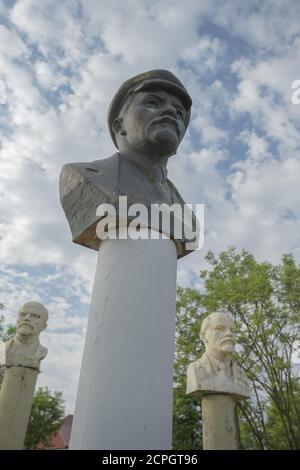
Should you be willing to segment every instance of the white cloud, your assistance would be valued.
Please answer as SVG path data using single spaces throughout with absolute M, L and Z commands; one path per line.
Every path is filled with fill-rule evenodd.
M 280 0 L 264 0 L 264 2 L 257 0 L 242 3 L 238 0 L 226 0 L 220 8 L 216 8 L 214 15 L 214 21 L 225 29 L 228 34 L 242 39 L 249 44 L 256 48 L 256 54 L 262 54 L 267 51 L 282 51 L 289 47 L 292 40 L 299 32 L 298 20 L 300 8 L 299 3 L 292 0 L 287 0 L 283 2 Z
M 280 153 L 283 154 L 297 149 L 299 129 L 300 107 L 291 103 L 292 90 L 291 86 L 293 81 L 299 76 L 299 39 L 296 39 L 291 45 L 289 51 L 274 57 L 269 57 L 263 60 L 252 61 L 243 59 L 237 61 L 232 64 L 232 71 L 239 77 L 238 93 L 233 99 L 231 105 L 232 112 L 241 113 L 245 112 L 249 113 L 255 125 L 270 138 L 277 142 L 280 147 Z
M 56 90 L 60 85 L 67 84 L 68 78 L 58 74 L 55 69 L 50 67 L 48 63 L 44 61 L 37 61 L 34 65 L 35 70 L 37 79 L 40 85 L 41 86 L 46 89 Z
M 225 45 L 219 39 L 215 38 L 211 39 L 212 38 L 204 36 L 196 42 L 197 43 L 187 47 L 182 53 L 182 59 L 190 62 L 197 67 L 199 73 L 204 75 L 208 72 L 214 71 L 221 66 L 220 65 L 224 63 L 224 57 L 226 50 Z
M 6 46 L 1 48 L 1 56 L 7 57 L 11 60 L 22 57 L 26 60 L 30 54 L 29 48 L 27 46 L 18 35 L 17 33 L 9 29 L 5 26 L 1 24 L 0 27 L 0 43 Z

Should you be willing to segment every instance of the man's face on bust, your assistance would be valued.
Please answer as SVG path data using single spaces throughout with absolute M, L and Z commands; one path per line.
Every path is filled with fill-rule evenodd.
M 125 110 L 119 118 L 119 132 L 123 133 L 125 144 L 128 148 L 152 158 L 174 155 L 185 133 L 185 120 L 187 111 L 180 99 L 176 96 L 166 91 L 159 89 L 154 89 L 135 93 L 128 107 L 125 106 Z M 122 145 L 118 139 L 120 151 L 126 151 Z
M 19 311 L 18 315 L 17 326 L 17 331 L 20 335 L 24 336 L 33 335 L 37 335 L 46 328 L 47 320 L 46 312 L 40 307 L 38 303 L 28 302 L 27 304 L 23 305 Z
M 233 321 L 228 315 L 220 313 L 216 313 L 211 319 L 208 327 L 205 333 L 205 342 L 206 352 L 214 354 L 215 353 L 227 355 L 229 354 L 233 354 L 235 346 L 236 337 L 235 332 L 235 326 Z

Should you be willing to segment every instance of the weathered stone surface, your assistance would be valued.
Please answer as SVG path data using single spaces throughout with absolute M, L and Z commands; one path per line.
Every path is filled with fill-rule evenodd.
M 127 449 L 170 449 L 172 440 L 172 417 L 173 371 L 176 300 L 176 251 L 174 243 L 170 239 L 158 240 L 108 240 L 103 241 L 100 246 L 90 314 L 80 376 L 70 444 L 70 449 Z
M 147 207 L 150 217 L 151 211 L 151 204 L 178 204 L 183 208 L 185 203 L 178 191 L 171 181 L 167 179 L 159 185 L 154 185 L 147 175 L 139 166 L 135 165 L 125 156 L 118 153 L 106 159 L 88 163 L 66 164 L 62 171 L 60 179 L 60 194 L 62 205 L 69 223 L 74 243 L 98 250 L 100 241 L 96 235 L 96 226 L 99 219 L 96 215 L 96 211 L 99 204 L 112 204 L 118 213 L 119 205 L 119 196 L 127 196 L 128 206 L 138 203 L 143 204 Z M 189 241 L 184 236 L 181 241 L 182 249 L 178 255 L 179 258 L 188 253 L 185 249 L 185 243 Z M 193 214 L 193 228 L 196 228 L 196 220 Z M 149 216 L 148 227 L 152 225 Z M 127 217 L 129 222 L 135 217 Z M 170 230 L 172 238 L 173 232 L 171 224 Z
M 205 343 L 206 350 L 202 357 L 190 364 L 187 370 L 187 394 L 201 397 L 206 394 L 215 393 L 220 393 L 233 395 L 238 399 L 249 398 L 249 386 L 247 377 L 241 368 L 236 364 L 232 362 L 232 357 L 235 345 L 235 329 L 233 320 L 228 315 L 221 312 L 218 312 L 211 315 L 204 320 L 201 329 L 200 337 Z
M 200 338 L 205 343 L 205 352 L 200 359 L 189 364 L 187 371 L 187 395 L 196 396 L 202 399 L 203 449 L 208 450 L 233 450 L 238 448 L 238 430 L 235 409 L 237 401 L 249 398 L 249 385 L 247 377 L 241 368 L 232 361 L 235 345 L 235 328 L 233 320 L 230 316 L 222 312 L 216 312 L 205 318 L 201 325 Z
M 2 354 L 0 358 L 5 367 L 5 371 L 3 380 L 0 391 L 0 449 L 10 449 L 19 450 L 23 448 L 29 418 L 33 400 L 35 386 L 40 367 L 41 360 L 45 358 L 48 350 L 39 343 L 39 335 L 47 327 L 48 313 L 46 308 L 38 302 L 28 302 L 19 309 L 17 324 L 17 331 L 15 336 L 5 343 L 2 343 L 0 350 Z
M 187 375 L 188 373 L 187 388 L 187 394 L 200 397 L 210 393 L 220 393 L 233 395 L 238 399 L 242 399 L 249 398 L 249 386 L 247 377 L 237 364 L 233 363 L 229 366 L 231 367 L 230 376 L 223 371 L 219 370 L 215 375 L 213 372 L 213 367 L 210 358 L 205 353 L 200 359 L 189 365 Z
M 203 432 L 202 437 L 204 450 L 238 450 L 240 445 L 239 440 L 238 426 L 236 414 L 236 400 L 230 395 L 215 394 L 213 395 L 206 395 L 202 397 L 202 426 Z
M 179 204 L 183 207 L 184 201 L 176 188 L 167 177 L 166 165 L 169 157 L 175 154 L 187 128 L 190 116 L 191 100 L 182 83 L 170 72 L 162 70 L 156 70 L 134 77 L 125 83 L 115 95 L 110 108 L 108 118 L 110 131 L 119 152 L 108 158 L 87 163 L 71 163 L 63 167 L 60 178 L 60 199 L 69 224 L 74 242 L 98 251 L 100 242 L 96 235 L 97 216 L 96 211 L 99 204 L 110 203 L 118 210 L 118 197 L 124 195 L 128 196 L 128 206 L 138 202 L 150 209 L 151 204 Z M 190 253 L 184 248 L 187 241 L 184 236 L 181 241 L 182 249 L 178 251 L 178 258 Z M 196 228 L 196 218 L 193 217 L 193 227 Z M 153 106 L 149 98 L 155 102 Z M 151 220 L 147 226 L 151 227 Z M 171 239 L 173 233 L 171 228 Z
M 64 166 L 60 179 L 60 199 L 71 229 L 74 242 L 99 251 L 97 268 L 78 391 L 70 445 L 70 449 L 171 449 L 172 425 L 173 364 L 176 304 L 176 258 L 187 254 L 184 237 L 174 243 L 171 226 L 167 239 L 148 239 L 150 229 L 155 236 L 164 231 L 147 220 L 141 224 L 141 231 L 147 239 L 135 240 L 129 237 L 113 239 L 105 237 L 103 231 L 97 232 L 100 243 L 96 236 L 97 208 L 101 203 L 111 204 L 118 213 L 119 196 L 126 196 L 128 206 L 138 203 L 149 209 L 154 204 L 165 203 L 169 208 L 174 202 L 182 206 L 184 202 L 177 190 L 167 177 L 167 159 L 175 154 L 187 128 L 190 116 L 191 100 L 182 83 L 170 72 L 163 70 L 155 70 L 132 78 L 121 86 L 112 101 L 108 114 L 109 130 L 119 152 L 108 158 L 88 163 L 75 163 Z M 125 221 L 117 220 L 116 227 L 123 235 L 131 218 L 126 216 Z
M 19 450 L 23 449 L 30 414 L 32 405 L 34 392 L 39 370 L 27 367 L 10 367 L 6 369 L 0 391 L 0 450 Z

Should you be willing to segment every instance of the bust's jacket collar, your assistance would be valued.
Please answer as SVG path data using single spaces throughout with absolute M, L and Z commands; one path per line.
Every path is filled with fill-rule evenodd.
M 162 181 L 165 182 L 167 181 L 167 169 L 164 165 L 157 163 L 154 161 L 144 156 L 140 156 L 140 155 L 120 153 L 120 158 L 123 158 L 128 160 L 141 170 L 149 179 L 151 179 L 151 175 L 154 168 L 159 168 L 161 172 L 162 176 Z

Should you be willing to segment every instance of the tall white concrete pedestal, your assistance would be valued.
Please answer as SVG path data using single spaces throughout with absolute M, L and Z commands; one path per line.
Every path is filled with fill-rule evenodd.
M 172 402 L 176 299 L 176 268 L 177 256 L 175 243 L 169 239 L 151 240 L 103 240 L 100 246 L 90 314 L 80 376 L 75 413 L 69 449 L 170 449 L 172 436 Z

